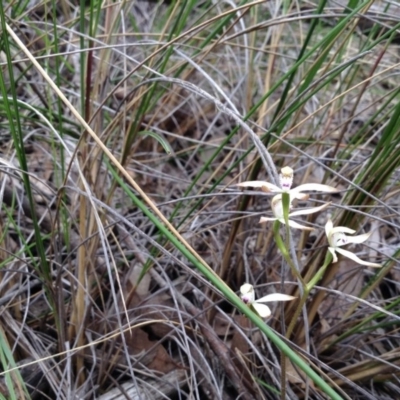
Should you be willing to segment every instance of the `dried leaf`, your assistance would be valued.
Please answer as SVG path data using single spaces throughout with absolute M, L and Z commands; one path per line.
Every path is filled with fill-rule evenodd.
M 169 355 L 162 345 L 158 342 L 149 340 L 147 333 L 140 329 L 135 329 L 130 333 L 126 333 L 125 338 L 128 347 L 132 356 L 139 359 L 140 363 L 145 364 L 150 370 L 159 371 L 157 372 L 167 373 L 177 368 L 177 365 Z

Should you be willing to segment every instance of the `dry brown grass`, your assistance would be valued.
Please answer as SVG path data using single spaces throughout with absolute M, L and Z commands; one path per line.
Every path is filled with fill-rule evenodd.
M 397 69 L 400 62 L 396 34 L 369 49 L 368 45 L 400 20 L 384 11 L 378 16 L 360 10 L 373 25 L 371 37 L 362 31 L 355 17 L 333 43 L 318 48 L 296 70 L 286 92 L 284 75 L 297 61 L 318 4 L 289 3 L 279 8 L 271 2 L 253 2 L 232 12 L 231 4 L 200 2 L 182 9 L 182 2 L 158 3 L 147 1 L 85 5 L 84 32 L 80 32 L 81 12 L 78 6 L 62 0 L 58 3 L 30 2 L 24 9 L 7 9 L 13 76 L 8 73 L 6 52 L 1 59 L 4 83 L 15 89 L 33 199 L 29 199 L 22 177 L 20 158 L 6 118 L 5 106 L 1 108 L 1 185 L 2 207 L 0 217 L 0 342 L 2 366 L 0 392 L 5 398 L 94 399 L 279 399 L 282 380 L 286 382 L 286 399 L 324 399 L 329 397 L 289 360 L 283 370 L 281 352 L 205 278 L 144 212 L 140 203 L 173 231 L 236 293 L 245 281 L 254 284 L 259 295 L 280 291 L 301 297 L 299 286 L 275 245 L 271 225 L 258 225 L 259 216 L 270 213 L 270 195 L 253 191 L 244 194 L 233 185 L 248 179 L 275 180 L 279 168 L 288 164 L 296 171 L 295 186 L 304 182 L 326 182 L 341 189 L 336 196 L 312 197 L 312 202 L 333 201 L 329 211 L 307 218 L 307 223 L 319 229 L 311 234 L 293 231 L 293 249 L 303 277 L 312 277 L 322 264 L 327 245 L 322 229 L 328 214 L 334 215 L 336 224 L 373 232 L 367 246 L 352 248 L 364 259 L 376 260 L 385 266 L 377 272 L 343 258 L 330 267 L 310 295 L 287 341 L 344 399 L 397 399 L 400 364 L 398 321 L 399 175 L 398 129 L 381 150 L 389 155 L 371 166 L 398 103 Z M 323 19 L 307 45 L 307 51 L 330 34 L 345 13 L 334 6 L 323 9 Z M 284 337 L 299 303 L 295 301 L 274 308 L 268 326 Z M 41 256 L 39 240 L 46 256 Z M 216 29 L 229 16 L 222 29 Z

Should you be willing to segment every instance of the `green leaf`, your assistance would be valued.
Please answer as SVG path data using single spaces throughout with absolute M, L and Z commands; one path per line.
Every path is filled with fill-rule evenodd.
M 163 148 L 168 155 L 172 154 L 172 150 L 169 144 L 163 137 L 156 133 L 152 131 L 140 131 L 138 134 L 142 136 L 149 136 L 153 138 L 160 143 Z

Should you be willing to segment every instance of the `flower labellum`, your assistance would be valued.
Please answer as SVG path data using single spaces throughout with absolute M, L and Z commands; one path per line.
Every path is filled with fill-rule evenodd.
M 346 227 L 334 227 L 332 222 L 329 218 L 325 226 L 325 230 L 329 245 L 328 249 L 333 257 L 333 263 L 337 262 L 338 260 L 336 253 L 337 252 L 361 265 L 373 267 L 381 267 L 381 265 L 375 263 L 369 262 L 362 260 L 352 252 L 347 250 L 342 249 L 341 246 L 348 244 L 353 243 L 357 244 L 365 242 L 370 236 L 372 232 L 354 236 L 348 236 L 345 234 L 353 234 L 356 232 L 354 230 Z
M 245 283 L 240 287 L 241 298 L 244 303 L 250 306 L 252 306 L 259 316 L 263 318 L 267 318 L 271 315 L 271 311 L 269 307 L 263 303 L 275 301 L 289 301 L 295 299 L 295 297 L 289 295 L 277 293 L 268 295 L 261 298 L 255 301 L 255 294 L 253 286 L 251 284 Z
M 280 184 L 283 192 L 288 192 L 291 188 L 293 182 L 293 178 L 294 172 L 293 174 L 293 169 L 287 166 L 281 169 L 281 173 L 279 176 L 280 180 Z

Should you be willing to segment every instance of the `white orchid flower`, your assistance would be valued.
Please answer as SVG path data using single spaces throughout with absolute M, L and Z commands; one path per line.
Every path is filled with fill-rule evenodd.
M 365 242 L 370 236 L 372 232 L 354 236 L 348 236 L 345 234 L 354 234 L 356 231 L 346 227 L 334 227 L 332 222 L 329 218 L 325 226 L 325 230 L 329 245 L 328 248 L 333 257 L 333 263 L 337 262 L 338 260 L 336 253 L 337 252 L 361 265 L 373 267 L 381 267 L 380 264 L 373 263 L 362 260 L 352 252 L 345 250 L 339 247 L 351 243 L 359 244 Z
M 274 217 L 261 217 L 259 223 L 270 221 L 274 221 L 278 220 L 283 224 L 285 224 L 283 204 L 282 199 L 282 195 L 278 194 L 272 198 L 271 205 Z M 291 212 L 288 216 L 289 218 L 300 215 L 306 215 L 318 212 L 328 207 L 331 203 L 327 203 L 320 206 L 307 209 L 299 210 Z M 301 225 L 296 222 L 289 219 L 288 223 L 292 228 L 312 231 L 315 229 L 305 226 Z M 293 200 L 290 198 L 290 202 Z
M 287 166 L 282 168 L 279 177 L 280 183 L 280 187 L 277 186 L 269 182 L 261 181 L 251 181 L 243 182 L 236 185 L 242 187 L 254 187 L 261 188 L 264 192 L 281 193 L 289 193 L 291 200 L 295 198 L 303 200 L 307 199 L 308 195 L 301 192 L 308 191 L 314 191 L 332 193 L 338 192 L 338 189 L 327 185 L 314 183 L 304 184 L 298 186 L 292 189 L 291 187 L 293 182 L 293 169 Z
M 240 290 L 241 294 L 241 298 L 244 303 L 250 306 L 250 304 L 259 315 L 260 317 L 264 318 L 268 318 L 271 314 L 270 308 L 266 305 L 261 303 L 276 301 L 289 301 L 295 299 L 295 297 L 289 295 L 277 293 L 268 295 L 261 298 L 255 301 L 255 294 L 253 286 L 250 284 L 246 283 L 241 286 Z

